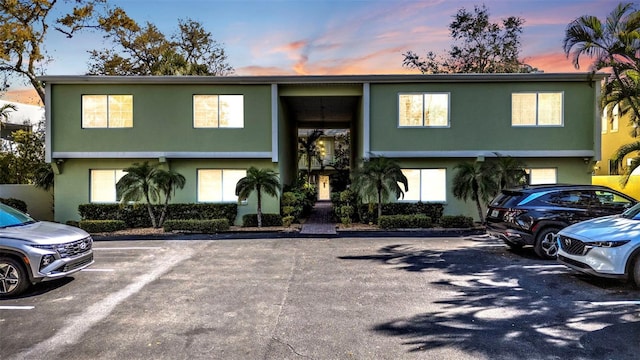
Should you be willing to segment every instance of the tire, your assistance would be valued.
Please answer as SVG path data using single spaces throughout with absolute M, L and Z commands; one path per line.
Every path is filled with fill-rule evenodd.
M 26 271 L 22 263 L 12 258 L 6 257 L 0 257 L 0 298 L 10 297 L 18 295 L 25 291 L 30 285 Z
M 543 228 L 537 235 L 535 244 L 534 249 L 535 253 L 542 259 L 556 259 L 558 250 L 557 247 L 556 236 L 560 229 L 555 227 Z
M 636 255 L 633 266 L 632 271 L 632 279 L 635 283 L 636 287 L 640 288 L 640 254 Z

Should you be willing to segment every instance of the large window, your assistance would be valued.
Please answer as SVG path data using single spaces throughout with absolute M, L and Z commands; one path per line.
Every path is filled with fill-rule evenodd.
M 563 92 L 535 92 L 533 93 L 512 93 L 512 126 L 559 126 L 563 125 Z
M 557 168 L 532 168 L 530 169 L 525 169 L 525 171 L 529 177 L 529 184 L 533 185 L 538 184 L 557 184 Z
M 437 202 L 446 202 L 446 169 L 402 169 L 403 174 L 407 177 L 409 190 L 405 192 L 403 200 L 408 201 Z
M 399 94 L 399 127 L 444 127 L 449 126 L 449 93 L 415 93 L 413 94 Z
M 198 188 L 197 202 L 236 202 L 238 199 L 235 193 L 236 183 L 242 178 L 246 176 L 246 170 L 224 169 L 199 169 L 197 174 Z
M 82 95 L 82 128 L 129 128 L 133 127 L 133 95 Z
M 199 128 L 240 128 L 244 127 L 244 107 L 242 95 L 193 95 L 194 119 L 194 127 Z
M 111 203 L 118 202 L 120 198 L 116 191 L 116 184 L 125 174 L 125 172 L 121 170 L 90 170 L 90 202 L 95 203 Z

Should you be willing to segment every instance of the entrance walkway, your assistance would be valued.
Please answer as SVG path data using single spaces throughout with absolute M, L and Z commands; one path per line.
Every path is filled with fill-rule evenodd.
M 300 234 L 315 235 L 337 235 L 336 227 L 332 220 L 332 205 L 330 201 L 317 201 L 315 204 L 309 217 L 302 227 Z

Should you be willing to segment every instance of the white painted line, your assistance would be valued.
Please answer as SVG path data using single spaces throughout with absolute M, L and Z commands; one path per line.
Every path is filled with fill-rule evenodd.
M 86 272 L 113 272 L 116 270 L 112 269 L 99 269 L 89 268 L 86 268 L 81 270 L 81 271 Z
M 638 300 L 630 300 L 626 301 L 618 301 L 598 302 L 591 302 L 592 305 L 600 306 L 615 305 L 640 305 L 640 301 Z
M 483 247 L 506 247 L 506 245 L 504 244 L 481 244 L 476 246 Z
M 34 306 L 0 306 L 0 310 L 29 310 L 34 309 Z
M 181 251 L 157 259 L 153 262 L 148 264 L 151 270 L 147 273 L 136 278 L 127 286 L 105 297 L 100 301 L 86 307 L 83 312 L 68 318 L 58 331 L 49 338 L 16 355 L 15 359 L 54 358 L 61 358 L 67 346 L 81 342 L 84 336 L 91 328 L 104 319 L 121 303 L 169 271 L 181 262 L 193 256 L 193 251 Z
M 113 251 L 120 250 L 155 250 L 162 249 L 162 247 L 104 247 L 106 248 L 98 247 L 94 247 L 93 250 L 115 250 Z
M 567 269 L 567 267 L 563 265 L 559 264 L 560 265 L 533 265 L 523 266 L 523 268 L 528 269 L 543 269 L 556 268 L 560 268 Z

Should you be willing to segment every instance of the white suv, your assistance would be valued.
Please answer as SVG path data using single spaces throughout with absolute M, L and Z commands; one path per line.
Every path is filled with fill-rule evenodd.
M 92 248 L 93 241 L 90 235 L 81 229 L 57 223 L 36 221 L 27 215 L 4 204 L 0 204 L 0 298 L 19 295 L 31 285 L 40 282 L 64 277 L 88 267 L 94 262 Z
M 640 203 L 618 215 L 596 218 L 575 224 L 565 228 L 559 232 L 557 237 L 558 253 L 558 260 L 565 265 L 580 272 L 600 277 L 617 278 L 634 280 L 637 286 L 640 287 Z

